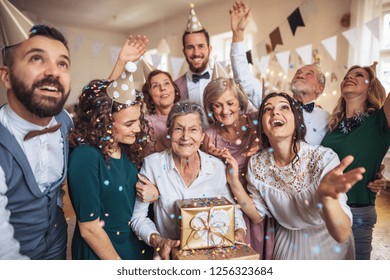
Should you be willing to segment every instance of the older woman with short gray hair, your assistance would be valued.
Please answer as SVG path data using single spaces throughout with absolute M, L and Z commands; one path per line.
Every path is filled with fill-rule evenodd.
M 175 104 L 168 115 L 167 122 L 168 131 L 171 143 L 171 148 L 159 153 L 152 154 L 145 158 L 140 173 L 149 179 L 151 183 L 158 187 L 159 198 L 154 204 L 155 223 L 147 217 L 150 202 L 143 202 L 137 199 L 131 222 L 131 226 L 138 236 L 148 244 L 154 247 L 162 259 L 168 259 L 172 248 L 180 246 L 180 221 L 175 214 L 175 202 L 178 200 L 191 198 L 223 196 L 234 203 L 227 184 L 224 164 L 220 159 L 200 151 L 200 145 L 204 138 L 207 125 L 206 113 L 201 106 L 191 101 L 182 101 Z M 241 210 L 235 207 L 235 240 L 244 242 L 246 227 Z

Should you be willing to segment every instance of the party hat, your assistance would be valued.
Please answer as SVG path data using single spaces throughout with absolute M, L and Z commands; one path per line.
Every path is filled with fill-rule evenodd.
M 215 59 L 213 71 L 212 78 L 211 80 L 214 80 L 218 78 L 224 78 L 228 79 L 229 77 L 225 70 L 219 62 Z
M 196 15 L 194 8 L 194 4 L 192 2 L 190 5 L 190 11 L 187 26 L 185 33 L 190 33 L 198 31 L 203 30 L 203 28 L 197 16 Z
M 29 31 L 33 26 L 33 22 L 25 16 L 14 6 L 7 0 L 0 0 L 0 20 L 1 32 L 2 44 L 6 46 L 11 46 L 19 43 L 27 39 L 29 35 Z
M 376 65 L 379 63 L 376 61 L 375 60 L 371 66 L 369 66 L 372 70 L 375 75 L 376 75 Z
M 157 68 L 150 64 L 143 58 L 141 58 L 141 63 L 142 67 L 145 80 L 146 80 L 149 75 L 152 71 L 157 69 Z
M 107 94 L 116 102 L 124 104 L 129 106 L 137 103 L 137 98 L 139 95 L 135 88 L 134 79 L 132 74 L 137 69 L 134 69 L 134 63 L 127 63 L 124 72 L 115 80 L 107 87 Z

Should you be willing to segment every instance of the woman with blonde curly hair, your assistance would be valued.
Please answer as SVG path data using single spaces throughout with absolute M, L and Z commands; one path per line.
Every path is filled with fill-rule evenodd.
M 375 207 L 376 192 L 383 188 L 382 184 L 377 186 L 370 182 L 375 180 L 382 161 L 389 147 L 390 139 L 390 101 L 386 95 L 385 90 L 376 76 L 375 69 L 376 63 L 369 67 L 351 66 L 340 85 L 341 96 L 330 118 L 329 131 L 323 140 L 322 145 L 333 149 L 341 159 L 347 155 L 353 155 L 355 159 L 347 170 L 360 166 L 365 167 L 366 171 L 362 180 L 354 185 L 348 192 L 348 202 L 353 214 L 353 231 L 356 249 L 356 259 L 370 259 L 372 236 L 377 217 Z

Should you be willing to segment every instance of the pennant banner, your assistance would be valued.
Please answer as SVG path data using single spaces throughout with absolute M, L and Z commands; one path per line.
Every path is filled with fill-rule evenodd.
M 295 37 L 295 34 L 298 27 L 303 26 L 305 26 L 301 15 L 300 10 L 298 7 L 288 18 L 288 21 L 292 32 Z
M 289 64 L 290 51 L 283 51 L 285 52 L 276 53 L 276 56 L 279 63 L 285 74 L 288 74 Z
M 161 63 L 162 56 L 158 54 L 151 54 L 152 64 L 154 67 L 158 68 Z
M 180 71 L 184 62 L 184 58 L 178 57 L 170 57 L 170 61 L 172 69 L 172 77 L 173 79 L 177 79 L 180 73 Z
M 272 50 L 273 52 L 277 44 L 283 45 L 283 41 L 282 40 L 280 30 L 278 26 L 269 36 L 270 36 Z
M 346 31 L 342 32 L 343 35 L 348 41 L 351 46 L 356 49 L 359 43 L 359 39 L 360 29 L 357 27 L 350 29 Z
M 270 55 L 264 55 L 266 56 L 262 56 L 260 60 L 257 62 L 257 66 L 259 70 L 259 72 L 265 75 L 267 72 L 268 67 L 269 69 L 270 59 Z
M 377 17 L 366 23 L 365 24 L 371 32 L 376 39 L 380 40 L 380 32 L 379 21 L 379 17 Z
M 301 58 L 304 64 L 307 65 L 312 63 L 312 44 L 308 44 L 308 45 L 303 46 L 296 49 L 296 51 Z
M 337 37 L 336 35 L 329 38 L 325 39 L 321 41 L 322 44 L 335 62 L 336 59 L 337 51 Z
M 253 65 L 252 54 L 251 50 L 250 50 L 246 52 L 246 56 L 248 63 Z

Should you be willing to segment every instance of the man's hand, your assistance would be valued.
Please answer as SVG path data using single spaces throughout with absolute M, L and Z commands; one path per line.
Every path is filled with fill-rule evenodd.
M 181 245 L 179 240 L 174 240 L 162 238 L 160 235 L 156 234 L 152 234 L 150 238 L 150 242 L 151 244 L 159 254 L 163 260 L 168 260 L 170 259 L 170 255 L 172 248 L 175 248 Z

